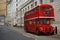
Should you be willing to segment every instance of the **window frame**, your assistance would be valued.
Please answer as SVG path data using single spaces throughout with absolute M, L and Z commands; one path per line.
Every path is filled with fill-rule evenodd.
M 34 6 L 33 2 L 31 5 L 31 8 L 35 7 Z
M 15 5 L 18 6 L 18 4 Z
M 35 7 L 37 4 L 37 0 L 35 3 Z
M 29 11 L 29 7 L 28 5 L 28 9 Z
M 50 0 L 50 4 L 52 2 L 54 2 L 54 0 Z
M 40 0 L 40 4 L 44 3 L 43 2 L 43 0 Z

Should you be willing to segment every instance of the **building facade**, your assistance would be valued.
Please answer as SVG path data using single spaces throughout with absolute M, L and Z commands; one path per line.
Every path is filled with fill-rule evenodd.
M 16 16 L 17 22 L 17 26 L 21 26 L 22 24 L 22 20 L 21 16 L 22 16 L 20 12 L 20 8 L 22 8 L 20 6 L 28 0 L 17 0 L 17 4 L 16 2 L 17 7 L 16 10 L 17 8 L 16 13 L 17 11 Z
M 59 19 L 60 13 L 60 0 L 27 0 L 26 2 L 19 6 L 21 7 L 18 7 L 19 9 L 17 13 L 21 14 L 20 15 L 19 18 L 20 16 L 20 26 L 24 26 L 24 13 L 29 10 L 31 10 L 31 9 L 39 4 L 49 4 L 53 6 L 55 15 L 55 20 L 58 25 L 60 25 L 60 17 Z
M 20 21 L 20 13 L 17 13 L 21 4 L 25 2 L 23 2 L 24 0 L 7 0 L 7 15 L 6 15 L 5 22 L 8 24 L 8 23 L 12 25 L 14 25 L 15 24 L 15 22 L 19 22 Z M 22 3 L 21 2 L 22 2 Z
M 12 24 L 13 26 L 13 23 L 16 18 L 16 0 L 7 0 L 7 14 L 6 19 L 6 23 Z
M 0 15 L 5 16 L 6 16 L 6 13 L 7 9 L 6 11 L 7 7 L 6 9 L 7 4 L 7 0 L 0 0 Z

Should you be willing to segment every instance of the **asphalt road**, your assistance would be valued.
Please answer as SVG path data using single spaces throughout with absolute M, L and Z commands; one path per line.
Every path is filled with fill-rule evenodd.
M 9 29 L 9 27 L 4 26 L 0 26 L 0 40 L 35 40 L 32 38 L 30 38 L 23 35 L 18 32 L 17 32 L 13 30 Z
M 54 35 L 40 35 L 38 36 L 34 34 L 30 33 L 26 33 L 23 28 L 14 27 L 8 26 L 0 26 L 0 40 L 60 40 L 60 34 Z
M 52 35 L 41 35 L 37 36 L 36 34 L 28 33 L 27 34 L 24 30 L 24 28 L 14 27 L 9 28 L 12 30 L 14 30 L 20 33 L 25 36 L 30 38 L 34 38 L 36 40 L 60 40 L 60 33 Z M 58 31 L 59 33 L 59 30 Z

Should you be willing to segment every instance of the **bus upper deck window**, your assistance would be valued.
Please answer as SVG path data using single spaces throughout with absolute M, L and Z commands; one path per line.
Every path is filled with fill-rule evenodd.
M 53 9 L 50 7 L 46 9 L 51 10 Z
M 44 7 L 40 7 L 40 10 L 46 10 L 46 8 Z

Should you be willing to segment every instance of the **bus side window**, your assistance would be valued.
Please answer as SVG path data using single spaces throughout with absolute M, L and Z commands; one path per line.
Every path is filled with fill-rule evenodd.
M 34 25 L 36 23 L 34 20 Z
M 28 14 L 29 16 L 29 11 Z
M 35 13 L 34 10 L 33 8 L 33 13 Z
M 38 12 L 39 8 L 36 8 L 36 12 Z
M 30 12 L 27 13 L 30 14 Z
M 38 20 L 37 19 L 36 24 L 43 24 L 43 20 Z
M 34 14 L 36 11 L 36 7 L 34 10 Z
M 31 15 L 33 13 L 31 9 Z
M 40 10 L 46 10 L 46 8 L 44 7 L 40 7 Z
M 30 15 L 32 13 L 30 10 Z
M 32 24 L 31 20 L 30 22 L 29 20 L 29 24 Z
M 29 15 L 31 13 L 29 10 Z
M 26 23 L 27 24 L 29 24 L 28 20 Z
M 33 15 L 34 12 L 34 9 L 31 10 Z
M 33 13 L 35 13 L 34 9 L 33 8 Z
M 32 21 L 29 21 L 29 24 L 34 24 L 34 21 L 30 20 Z
M 30 11 L 30 14 L 32 14 L 32 11 Z
M 36 24 L 39 24 L 39 20 L 36 20 Z

